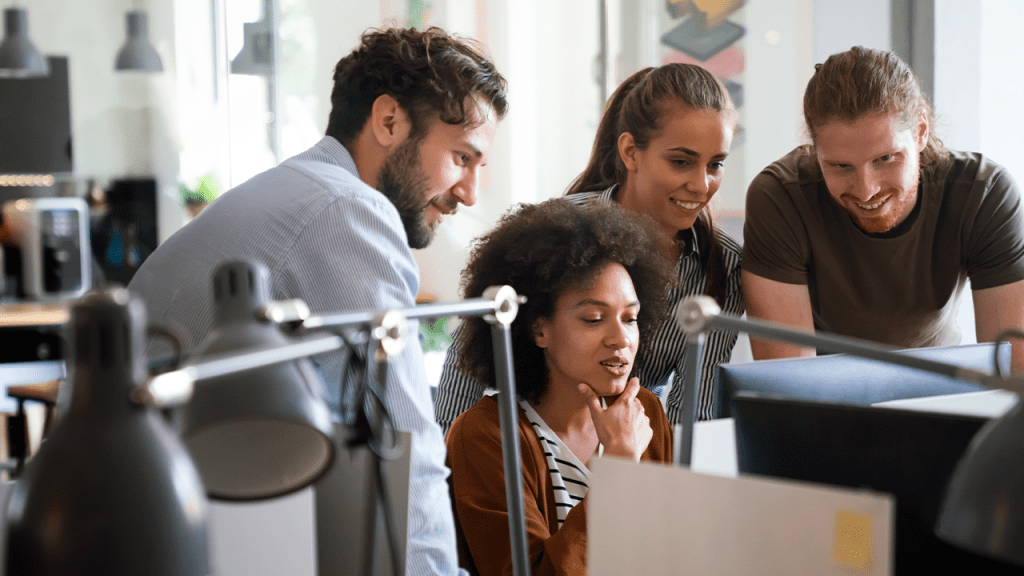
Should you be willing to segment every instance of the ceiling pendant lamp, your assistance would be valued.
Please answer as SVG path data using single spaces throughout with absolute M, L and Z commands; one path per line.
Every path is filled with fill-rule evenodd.
M 0 44 L 0 78 L 27 78 L 48 76 L 49 72 L 49 66 L 47 61 L 30 40 L 28 34 L 27 12 L 20 8 L 9 8 L 4 10 L 4 36 Z
M 148 14 L 144 11 L 134 10 L 126 13 L 127 27 L 127 39 L 119 51 L 116 58 L 115 69 L 119 71 L 160 72 L 164 69 L 159 55 L 149 40 Z
M 272 75 L 274 70 L 273 55 L 273 35 L 270 23 L 266 19 L 255 22 L 244 23 L 244 42 L 242 50 L 231 60 L 231 74 L 268 76 Z

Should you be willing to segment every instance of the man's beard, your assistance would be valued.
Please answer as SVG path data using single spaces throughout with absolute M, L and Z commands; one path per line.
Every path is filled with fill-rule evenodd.
M 425 221 L 425 214 L 429 203 L 425 201 L 429 194 L 428 176 L 420 169 L 419 141 L 411 138 L 405 141 L 386 158 L 378 175 L 378 188 L 394 205 L 398 211 L 407 235 L 408 245 L 414 249 L 426 248 L 433 238 L 435 230 L 431 224 Z

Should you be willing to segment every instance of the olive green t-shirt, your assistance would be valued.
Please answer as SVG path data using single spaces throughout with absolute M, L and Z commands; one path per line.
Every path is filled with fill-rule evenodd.
M 808 285 L 815 329 L 905 347 L 952 345 L 961 341 L 955 317 L 967 278 L 974 290 L 991 288 L 1024 279 L 1024 230 L 1019 189 L 1005 169 L 977 153 L 954 152 L 952 162 L 942 169 L 922 168 L 918 202 L 910 216 L 891 233 L 881 237 L 863 232 L 829 194 L 812 148 L 803 145 L 764 169 L 750 184 L 746 201 L 742 269 L 759 276 L 782 283 Z

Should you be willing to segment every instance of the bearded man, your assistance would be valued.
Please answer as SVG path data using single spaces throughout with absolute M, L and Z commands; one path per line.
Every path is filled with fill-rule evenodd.
M 269 269 L 273 299 L 302 298 L 314 314 L 414 306 L 420 275 L 410 249 L 426 247 L 443 217 L 454 213 L 459 204 L 475 204 L 479 168 L 487 162 L 497 124 L 507 111 L 506 82 L 474 44 L 433 28 L 372 30 L 363 35 L 360 45 L 336 64 L 326 136 L 308 150 L 226 192 L 152 253 L 128 286 L 146 301 L 150 322 L 166 326 L 181 336 L 185 353 L 195 350 L 210 332 L 213 315 L 212 273 L 227 260 L 257 261 Z M 389 363 L 386 399 L 395 428 L 412 433 L 406 568 L 410 574 L 456 574 L 458 567 L 441 429 L 436 425 L 419 345 L 411 345 Z M 339 411 L 342 355 L 334 352 L 313 359 L 328 386 L 328 402 Z
M 958 344 L 961 339 L 956 317 L 968 278 L 972 292 L 978 341 L 994 341 L 1004 329 L 1024 327 L 1024 237 L 1019 189 L 1005 169 L 978 153 L 948 151 L 936 135 L 932 112 L 908 66 L 890 52 L 855 47 L 818 64 L 804 95 L 804 115 L 813 144 L 799 147 L 761 172 L 750 184 L 746 202 L 742 279 L 747 315 L 808 330 L 820 330 L 909 348 Z M 812 350 L 771 342 L 751 341 L 755 360 L 813 354 Z M 1013 369 L 1024 370 L 1024 346 L 1013 346 Z

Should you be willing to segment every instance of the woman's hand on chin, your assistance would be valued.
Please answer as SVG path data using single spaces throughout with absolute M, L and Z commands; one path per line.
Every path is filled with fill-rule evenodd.
M 650 420 L 637 396 L 640 387 L 638 378 L 632 377 L 623 391 L 606 409 L 601 406 L 601 398 L 585 383 L 578 384 L 578 391 L 586 399 L 599 441 L 604 446 L 604 454 L 627 458 L 639 462 L 641 455 L 646 449 L 653 437 L 653 431 L 650 425 Z

